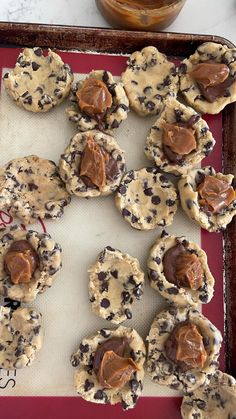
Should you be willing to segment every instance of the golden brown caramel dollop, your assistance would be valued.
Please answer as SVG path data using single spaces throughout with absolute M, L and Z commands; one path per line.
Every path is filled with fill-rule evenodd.
M 84 176 L 90 179 L 90 181 L 100 189 L 105 186 L 106 180 L 106 163 L 108 160 L 108 154 L 100 146 L 100 145 L 95 143 L 92 137 L 89 137 L 81 158 L 80 167 L 80 176 Z
M 122 388 L 130 379 L 133 373 L 139 369 L 132 358 L 125 358 L 118 355 L 111 350 L 105 352 L 101 361 L 98 372 L 97 376 L 98 380 L 102 387 L 107 388 Z
M 176 357 L 177 361 L 183 361 L 187 365 L 192 368 L 202 368 L 206 361 L 207 357 L 207 353 L 204 346 L 203 341 L 203 337 L 199 332 L 195 324 L 190 323 L 182 326 L 176 332 L 175 339 L 176 337 L 177 346 Z
M 89 78 L 84 81 L 82 85 L 76 93 L 76 94 L 81 111 L 90 116 L 103 113 L 109 108 L 111 107 L 112 103 L 112 97 L 105 83 L 99 79 L 93 78 Z
M 177 124 L 171 124 L 165 122 L 162 127 L 163 127 L 163 141 L 164 145 L 168 146 L 174 153 L 181 155 L 187 155 L 192 151 L 196 149 L 197 143 L 196 145 L 196 140 L 194 135 L 194 131 L 192 128 L 188 128 Z
M 13 284 L 29 283 L 32 277 L 32 275 L 35 271 L 38 265 L 38 256 L 36 252 L 29 242 L 25 240 L 20 240 L 13 243 L 10 247 L 4 258 L 4 263 L 6 271 L 10 274 L 10 277 Z
M 165 351 L 168 358 L 173 362 L 180 366 L 183 371 L 185 371 L 196 368 L 198 369 L 203 367 L 207 359 L 207 353 L 205 349 L 203 341 L 203 337 L 200 332 L 198 328 L 194 323 L 188 322 L 184 322 L 177 325 L 173 330 L 165 342 Z
M 178 285 L 181 286 L 187 287 L 193 290 L 198 290 L 202 286 L 203 282 L 203 269 L 198 257 L 193 253 L 184 252 L 179 255 L 176 259 L 176 270 L 175 274 L 177 281 Z
M 223 209 L 227 207 L 232 201 L 236 199 L 236 195 L 235 191 L 232 186 L 229 185 L 228 182 L 219 179 L 213 176 L 207 175 L 197 189 L 200 196 L 199 200 L 199 204 L 203 207 L 204 210 L 207 210 L 213 213 L 219 213 Z
M 204 88 L 209 87 L 216 86 L 222 83 L 228 78 L 229 74 L 229 69 L 227 65 L 219 63 L 211 63 L 207 62 L 205 63 L 200 63 L 193 67 L 192 71 L 189 72 L 190 76 L 203 86 Z

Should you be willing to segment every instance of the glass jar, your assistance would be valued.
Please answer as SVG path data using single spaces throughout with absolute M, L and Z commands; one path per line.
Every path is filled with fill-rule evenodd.
M 98 8 L 105 18 L 113 27 L 136 30 L 154 31 L 163 29 L 169 26 L 175 19 L 187 0 L 95 0 Z

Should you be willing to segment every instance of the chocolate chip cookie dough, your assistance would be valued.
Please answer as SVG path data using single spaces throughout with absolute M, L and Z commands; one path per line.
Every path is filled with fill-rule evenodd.
M 201 113 L 218 114 L 228 104 L 236 101 L 236 48 L 230 49 L 224 45 L 211 42 L 206 42 L 199 46 L 193 55 L 183 61 L 179 68 L 180 80 L 180 91 L 191 106 Z
M 143 386 L 144 371 L 143 367 L 145 361 L 146 351 L 144 343 L 142 339 L 134 329 L 120 326 L 115 330 L 102 329 L 93 335 L 83 339 L 77 351 L 71 356 L 71 362 L 74 367 L 78 367 L 74 379 L 75 387 L 78 394 L 87 401 L 103 404 L 115 404 L 121 402 L 123 409 L 133 408 L 142 392 Z
M 176 70 L 175 65 L 169 61 L 165 55 L 161 53 L 153 46 L 143 48 L 141 51 L 134 52 L 129 58 L 126 69 L 123 73 L 121 77 L 126 92 L 130 102 L 130 105 L 134 111 L 143 117 L 150 115 L 157 115 L 162 109 L 166 99 L 169 97 L 176 97 L 179 85 L 178 77 Z
M 173 389 L 180 390 L 185 392 L 193 391 L 197 388 L 205 383 L 207 384 L 210 378 L 216 371 L 218 364 L 218 358 L 222 340 L 222 336 L 216 327 L 196 309 L 188 307 L 179 307 L 172 306 L 157 315 L 152 324 L 147 339 L 148 343 L 147 366 L 147 370 L 153 381 L 159 384 L 166 385 Z
M 19 307 L 14 311 L 7 307 L 0 306 L 0 368 L 8 370 L 22 368 L 31 365 L 35 358 L 36 354 L 40 349 L 42 345 L 43 336 L 42 336 L 41 315 L 35 308 L 28 307 L 23 308 Z
M 64 64 L 59 55 L 49 49 L 47 56 L 44 56 L 41 48 L 36 47 L 34 48 L 25 48 L 20 54 L 15 65 L 14 69 L 4 74 L 3 80 L 5 88 L 10 97 L 12 97 L 16 104 L 31 112 L 46 112 L 55 106 L 58 105 L 68 96 L 73 79 L 73 75 L 68 64 Z
M 69 120 L 75 123 L 79 131 L 84 131 L 96 129 L 105 130 L 112 130 L 119 127 L 120 123 L 127 118 L 127 116 L 129 109 L 129 102 L 124 89 L 122 83 L 116 82 L 110 72 L 103 70 L 96 70 L 89 73 L 85 80 L 78 81 L 71 89 L 71 97 L 70 97 L 72 104 L 66 111 L 69 117 Z
M 53 240 L 49 234 L 41 234 L 35 231 L 28 231 L 22 230 L 19 226 L 15 225 L 12 227 L 0 230 L 0 295 L 19 301 L 27 303 L 34 301 L 38 293 L 42 293 L 51 287 L 57 273 L 61 267 L 61 246 Z
M 200 387 L 192 393 L 184 396 L 181 408 L 182 419 L 193 419 L 197 418 L 202 419 L 207 419 L 211 418 L 218 419 L 234 419 L 236 412 L 236 382 L 233 377 L 218 370 L 213 376 L 207 386 Z
M 158 169 L 150 167 L 137 170 L 132 170 L 126 173 L 123 177 L 119 187 L 115 198 L 117 207 L 126 221 L 130 223 L 132 227 L 141 230 L 148 230 L 153 229 L 158 226 L 165 226 L 170 225 L 177 210 L 177 194 L 174 186 L 163 174 L 159 173 Z
M 81 197 L 94 197 L 102 195 L 108 195 L 114 192 L 118 187 L 125 170 L 125 164 L 124 153 L 112 136 L 106 134 L 96 130 L 92 130 L 82 133 L 77 133 L 71 140 L 69 145 L 61 156 L 59 167 L 60 175 L 65 184 L 69 193 Z
M 234 176 L 230 174 L 229 175 L 225 175 L 219 172 L 217 174 L 214 169 L 210 166 L 203 168 L 190 171 L 184 176 L 181 179 L 178 184 L 181 203 L 182 207 L 188 216 L 190 218 L 203 228 L 211 232 L 218 232 L 224 230 L 236 214 L 236 192 L 234 188 Z
M 34 155 L 29 156 L 12 160 L 0 169 L 0 210 L 10 209 L 11 214 L 17 217 L 26 224 L 34 223 L 39 217 L 42 219 L 58 219 L 63 215 L 64 207 L 70 203 L 71 199 L 69 193 L 67 192 L 63 183 L 59 176 L 58 169 L 56 165 L 53 161 L 44 159 Z
M 113 323 L 118 324 L 128 319 L 132 319 L 132 304 L 135 299 L 139 300 L 142 296 L 144 283 L 144 274 L 137 259 L 131 256 L 109 246 L 107 246 L 99 255 L 96 262 L 89 270 L 89 297 L 92 305 L 92 309 L 94 313 L 101 317 L 111 321 Z
M 172 173 L 176 175 L 188 173 L 187 171 L 198 164 L 207 156 L 211 153 L 215 144 L 215 141 L 205 120 L 200 117 L 192 108 L 184 105 L 173 98 L 169 98 L 166 102 L 163 110 L 154 125 L 152 126 L 146 141 L 145 152 L 147 158 L 154 161 L 156 166 L 166 172 Z
M 176 305 L 181 306 L 203 303 L 207 303 L 212 299 L 214 291 L 214 279 L 209 269 L 207 262 L 207 255 L 196 243 L 190 242 L 184 237 L 176 237 L 163 232 L 161 236 L 152 247 L 150 253 L 147 263 L 150 282 L 151 287 L 158 291 L 167 300 L 175 303 Z

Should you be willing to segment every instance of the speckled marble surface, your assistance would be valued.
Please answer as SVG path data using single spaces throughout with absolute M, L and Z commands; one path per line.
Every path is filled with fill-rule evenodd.
M 95 0 L 0 0 L 0 21 L 25 22 L 73 25 L 84 26 L 109 27 L 109 26 L 98 11 L 95 4 Z M 236 45 L 236 0 L 187 0 L 186 4 L 176 21 L 169 27 L 168 31 L 179 32 L 213 34 L 222 36 L 230 40 Z

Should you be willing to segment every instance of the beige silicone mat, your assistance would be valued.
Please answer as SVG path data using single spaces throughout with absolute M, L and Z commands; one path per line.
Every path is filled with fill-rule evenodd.
M 70 354 L 78 348 L 81 338 L 103 327 L 113 327 L 110 323 L 95 316 L 91 311 L 87 287 L 88 280 L 87 269 L 95 260 L 98 254 L 106 245 L 110 245 L 138 258 L 144 270 L 149 249 L 161 232 L 161 228 L 148 232 L 135 231 L 122 218 L 115 206 L 113 196 L 93 199 L 72 198 L 72 203 L 65 209 L 64 217 L 58 221 L 46 222 L 47 231 L 61 244 L 63 251 L 63 267 L 51 289 L 39 296 L 33 305 L 42 312 L 45 334 L 43 347 L 32 367 L 16 372 L 0 371 L 1 384 L 14 377 L 15 385 L 7 385 L 5 389 L 0 389 L 0 395 L 18 396 L 25 395 L 58 396 L 75 396 L 73 385 L 74 368 L 70 364 Z M 65 103 L 46 114 L 36 115 L 18 108 L 7 95 L 2 85 L 0 100 L 0 140 L 1 144 L 0 167 L 10 160 L 17 157 L 35 154 L 58 162 L 60 155 L 75 132 L 74 124 L 69 122 L 65 113 Z M 143 150 L 145 138 L 156 117 L 143 119 L 130 112 L 128 118 L 115 132 L 115 137 L 125 151 L 128 170 L 152 165 L 144 156 Z M 165 306 L 165 302 L 155 290 L 149 288 L 147 277 L 143 299 L 135 304 L 133 312 L 133 319 L 123 324 L 133 327 L 145 338 L 155 314 Z M 177 235 L 185 235 L 193 241 L 200 243 L 200 229 L 191 223 L 179 208 L 172 226 L 166 230 Z M 177 392 L 154 384 L 146 377 L 143 395 L 154 396 L 165 396 L 178 395 Z M 42 231 L 41 225 L 37 224 L 31 227 Z M 76 73 L 75 79 L 82 77 Z

